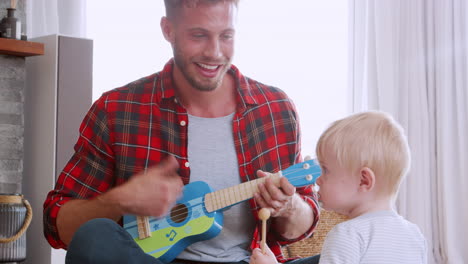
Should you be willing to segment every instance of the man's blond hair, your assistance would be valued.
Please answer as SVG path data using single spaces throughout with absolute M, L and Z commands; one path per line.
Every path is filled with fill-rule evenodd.
M 343 119 L 335 121 L 321 136 L 317 144 L 316 150 L 318 161 L 323 160 L 325 152 L 334 154 L 340 166 L 350 170 L 353 173 L 358 173 L 362 168 L 367 167 L 373 171 L 376 177 L 376 184 L 384 195 L 396 196 L 400 183 L 407 173 L 410 166 L 410 152 L 406 137 L 402 128 L 389 114 L 378 111 L 368 111 L 351 115 Z
M 171 18 L 177 17 L 176 16 L 177 10 L 183 7 L 196 7 L 201 4 L 215 4 L 221 2 L 230 2 L 234 3 L 237 8 L 239 0 L 164 0 L 166 11 L 166 17 Z

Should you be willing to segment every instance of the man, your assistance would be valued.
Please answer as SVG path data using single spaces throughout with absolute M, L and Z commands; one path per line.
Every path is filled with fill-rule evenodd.
M 166 15 L 161 21 L 162 31 L 167 41 L 172 45 L 174 56 L 160 72 L 103 94 L 93 105 L 82 123 L 75 153 L 59 177 L 55 189 L 50 192 L 44 205 L 44 225 L 46 238 L 54 248 L 68 248 L 67 263 L 161 263 L 157 259 L 144 253 L 117 223 L 125 214 L 165 217 L 180 196 L 185 183 L 203 180 L 216 190 L 232 186 L 266 175 L 263 171 L 279 171 L 301 161 L 299 126 L 293 103 L 281 90 L 267 86 L 243 76 L 231 62 L 234 51 L 235 20 L 237 9 L 237 0 L 165 0 Z M 224 225 L 220 234 L 212 239 L 195 243 L 186 248 L 174 261 L 179 263 L 206 262 L 247 263 L 252 249 L 259 246 L 260 238 L 257 210 L 264 207 L 270 208 L 272 217 L 268 237 L 268 244 L 280 261 L 284 261 L 279 246 L 310 236 L 318 220 L 318 207 L 310 187 L 297 191 L 286 179 L 282 179 L 279 188 L 268 178 L 252 200 L 232 207 L 224 213 Z

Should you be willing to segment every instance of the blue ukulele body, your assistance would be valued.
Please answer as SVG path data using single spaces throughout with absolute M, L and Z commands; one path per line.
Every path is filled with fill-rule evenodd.
M 203 205 L 204 195 L 213 191 L 207 183 L 199 181 L 191 183 L 185 186 L 183 192 L 183 198 L 177 202 L 176 209 L 171 214 L 164 218 L 149 218 L 150 231 L 152 236 L 148 238 L 140 240 L 139 237 L 137 223 L 137 217 L 133 215 L 128 215 L 124 216 L 124 228 L 135 240 L 145 253 L 152 255 L 165 263 L 169 263 L 184 249 L 191 244 L 203 240 L 208 240 L 216 236 L 221 232 L 223 223 L 223 216 L 222 211 L 207 212 Z

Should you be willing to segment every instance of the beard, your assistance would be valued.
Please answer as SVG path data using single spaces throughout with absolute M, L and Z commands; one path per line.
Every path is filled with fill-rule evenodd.
M 175 64 L 181 72 L 184 77 L 190 85 L 194 88 L 199 91 L 212 91 L 219 87 L 221 84 L 227 71 L 228 71 L 231 65 L 230 60 L 224 60 L 223 64 L 219 70 L 218 76 L 211 78 L 204 78 L 201 76 L 199 76 L 194 67 L 198 67 L 193 61 L 193 60 L 184 55 L 182 51 L 179 49 L 177 44 L 173 44 L 174 55 L 174 60 Z M 213 59 L 206 57 L 201 57 L 195 61 L 201 61 L 207 63 L 212 62 L 219 63 L 219 60 L 215 61 Z

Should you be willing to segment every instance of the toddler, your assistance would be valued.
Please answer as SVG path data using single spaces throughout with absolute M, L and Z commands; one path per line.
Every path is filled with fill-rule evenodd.
M 392 209 L 401 182 L 407 173 L 410 165 L 410 154 L 408 144 L 402 128 L 391 116 L 383 112 L 369 111 L 351 115 L 343 119 L 334 122 L 321 136 L 317 144 L 316 150 L 317 158 L 322 169 L 322 174 L 317 180 L 319 199 L 324 209 L 347 215 L 350 219 L 335 226 L 328 234 L 324 242 L 320 257 L 320 263 L 370 263 L 374 264 L 385 263 L 427 263 L 427 257 L 426 240 L 416 225 L 406 220 Z M 260 249 L 255 249 L 250 260 L 250 264 L 267 264 L 276 263 L 276 259 L 268 248 L 263 255 Z

